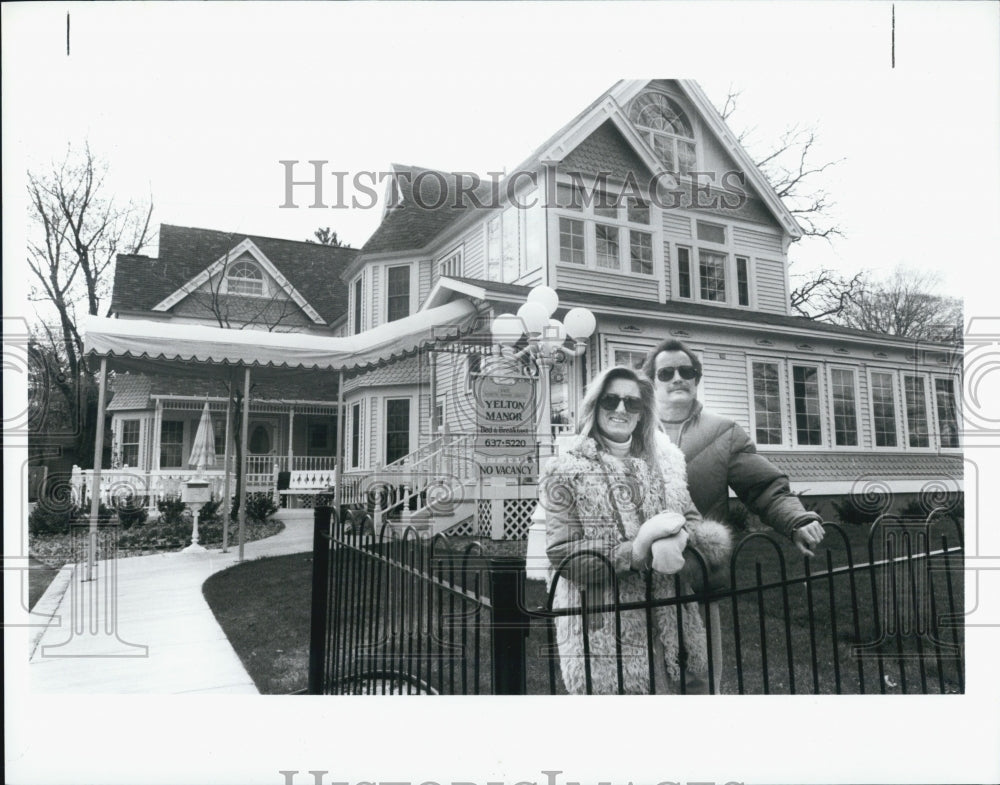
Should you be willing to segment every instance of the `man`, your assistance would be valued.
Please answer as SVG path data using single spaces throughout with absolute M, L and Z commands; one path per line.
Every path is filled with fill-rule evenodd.
M 695 354 L 679 340 L 667 339 L 648 352 L 643 370 L 655 385 L 661 423 L 669 437 L 685 453 L 688 469 L 688 486 L 695 505 L 705 518 L 725 520 L 728 509 L 728 489 L 732 488 L 740 500 L 767 525 L 790 538 L 802 553 L 811 558 L 825 534 L 819 514 L 805 510 L 798 498 L 791 494 L 787 476 L 760 454 L 744 430 L 733 421 L 705 410 L 696 398 L 696 391 L 702 375 L 702 364 Z

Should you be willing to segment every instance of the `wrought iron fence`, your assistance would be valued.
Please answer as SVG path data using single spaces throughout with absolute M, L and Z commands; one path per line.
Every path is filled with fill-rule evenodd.
M 750 694 L 964 693 L 962 562 L 961 524 L 935 513 L 921 521 L 884 517 L 866 530 L 827 523 L 825 543 L 814 560 L 792 558 L 771 533 L 756 532 L 741 539 L 731 558 L 728 587 L 695 592 L 676 575 L 665 582 L 646 576 L 642 596 L 622 597 L 611 563 L 598 554 L 575 554 L 551 572 L 547 587 L 525 580 L 524 559 L 488 559 L 479 543 L 457 548 L 442 535 L 423 541 L 412 530 L 394 538 L 390 526 L 376 533 L 367 519 L 341 521 L 327 508 L 316 512 L 310 692 L 388 692 L 466 694 L 554 694 L 568 691 L 593 692 L 663 691 Z M 576 558 L 603 559 L 604 576 L 583 587 L 579 603 L 558 607 L 553 598 Z M 655 620 L 665 618 L 672 614 L 682 660 L 676 679 L 651 667 L 662 655 Z M 559 619 L 578 619 L 576 652 L 583 675 L 575 683 L 564 640 L 567 625 Z M 690 656 L 700 640 L 708 672 L 697 673 Z M 614 631 L 602 649 L 593 630 Z M 638 645 L 621 628 L 637 628 L 644 632 Z M 635 672 L 650 674 L 636 688 Z M 699 553 L 694 555 L 703 573 L 708 573 Z

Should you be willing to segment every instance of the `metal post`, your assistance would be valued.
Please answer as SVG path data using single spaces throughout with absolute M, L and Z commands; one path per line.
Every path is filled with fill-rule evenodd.
M 495 695 L 522 695 L 527 693 L 526 639 L 530 629 L 530 618 L 525 611 L 525 559 L 518 557 L 496 557 L 489 560 L 490 589 L 493 606 L 491 630 L 493 685 Z
M 247 452 L 248 438 L 248 426 L 250 403 L 250 368 L 246 366 L 244 377 L 243 411 L 241 421 L 241 429 L 242 461 L 239 469 L 241 478 L 241 497 L 239 501 L 238 526 L 238 540 L 239 546 L 238 561 L 243 561 L 244 557 L 246 510 L 248 497 L 247 476 L 248 456 Z
M 310 640 L 308 672 L 308 693 L 315 695 L 324 693 L 324 677 L 327 654 L 326 648 L 327 634 L 326 625 L 328 610 L 330 572 L 331 524 L 333 519 L 330 508 L 318 507 L 314 511 L 314 524 Z
M 344 432 L 345 428 L 344 389 L 344 371 L 341 367 L 339 374 L 337 416 L 337 435 L 335 473 L 334 508 L 338 516 L 342 515 L 341 506 L 343 497 L 344 469 L 345 465 L 344 456 Z
M 85 580 L 95 580 L 99 508 L 100 502 L 100 486 L 104 435 L 107 358 L 102 356 L 100 364 L 99 377 L 99 396 L 98 400 L 92 484 L 88 553 L 88 568 Z
M 229 383 L 227 387 L 227 399 L 225 433 L 223 498 L 221 507 L 223 516 L 223 539 L 222 552 L 228 552 L 230 516 L 231 511 L 230 500 L 230 475 L 231 441 L 232 374 L 230 373 Z

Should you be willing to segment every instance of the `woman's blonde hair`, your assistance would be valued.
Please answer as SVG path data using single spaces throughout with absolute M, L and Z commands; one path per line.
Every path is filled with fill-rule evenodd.
M 597 416 L 598 402 L 612 382 L 618 379 L 625 379 L 634 382 L 638 385 L 642 407 L 637 424 L 632 434 L 631 454 L 642 458 L 652 467 L 658 467 L 656 437 L 656 433 L 660 428 L 656 408 L 654 387 L 651 381 L 640 373 L 626 366 L 614 366 L 602 372 L 592 380 L 583 399 L 577 426 L 578 433 L 595 439 L 600 433 Z

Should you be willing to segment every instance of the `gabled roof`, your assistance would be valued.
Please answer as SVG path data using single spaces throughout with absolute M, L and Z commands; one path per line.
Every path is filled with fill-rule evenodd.
M 450 173 L 421 167 L 393 164 L 394 180 L 397 186 L 400 203 L 391 207 L 383 220 L 362 248 L 362 254 L 372 254 L 421 249 L 451 224 L 476 206 L 493 203 L 494 184 L 490 181 L 482 182 L 470 193 L 460 190 L 458 183 L 473 184 L 466 173 L 465 180 L 459 180 L 463 173 Z
M 390 209 L 362 249 L 364 255 L 420 250 L 473 208 L 473 199 L 456 194 L 456 174 L 418 167 L 393 164 L 399 196 L 403 206 Z M 571 160 L 572 153 L 590 136 L 610 123 L 630 146 L 638 162 L 668 185 L 671 179 L 656 155 L 627 118 L 625 108 L 629 101 L 654 80 L 621 80 L 602 94 L 537 148 L 512 173 L 535 171 L 544 164 Z M 692 80 L 674 80 L 683 94 L 699 114 L 701 125 L 746 173 L 749 183 L 782 228 L 793 238 L 802 237 L 801 227 L 738 141 L 697 83 Z M 504 180 L 497 185 L 482 183 L 475 194 L 481 204 L 498 204 L 490 195 L 503 192 Z M 414 191 L 413 182 L 418 184 L 419 194 Z
M 320 244 L 222 231 L 160 224 L 159 257 L 120 255 L 117 261 L 110 309 L 112 313 L 149 311 L 245 241 L 250 241 L 284 277 L 326 323 L 331 324 L 346 312 L 348 294 L 340 279 L 340 274 L 358 253 L 358 249 L 336 248 Z

